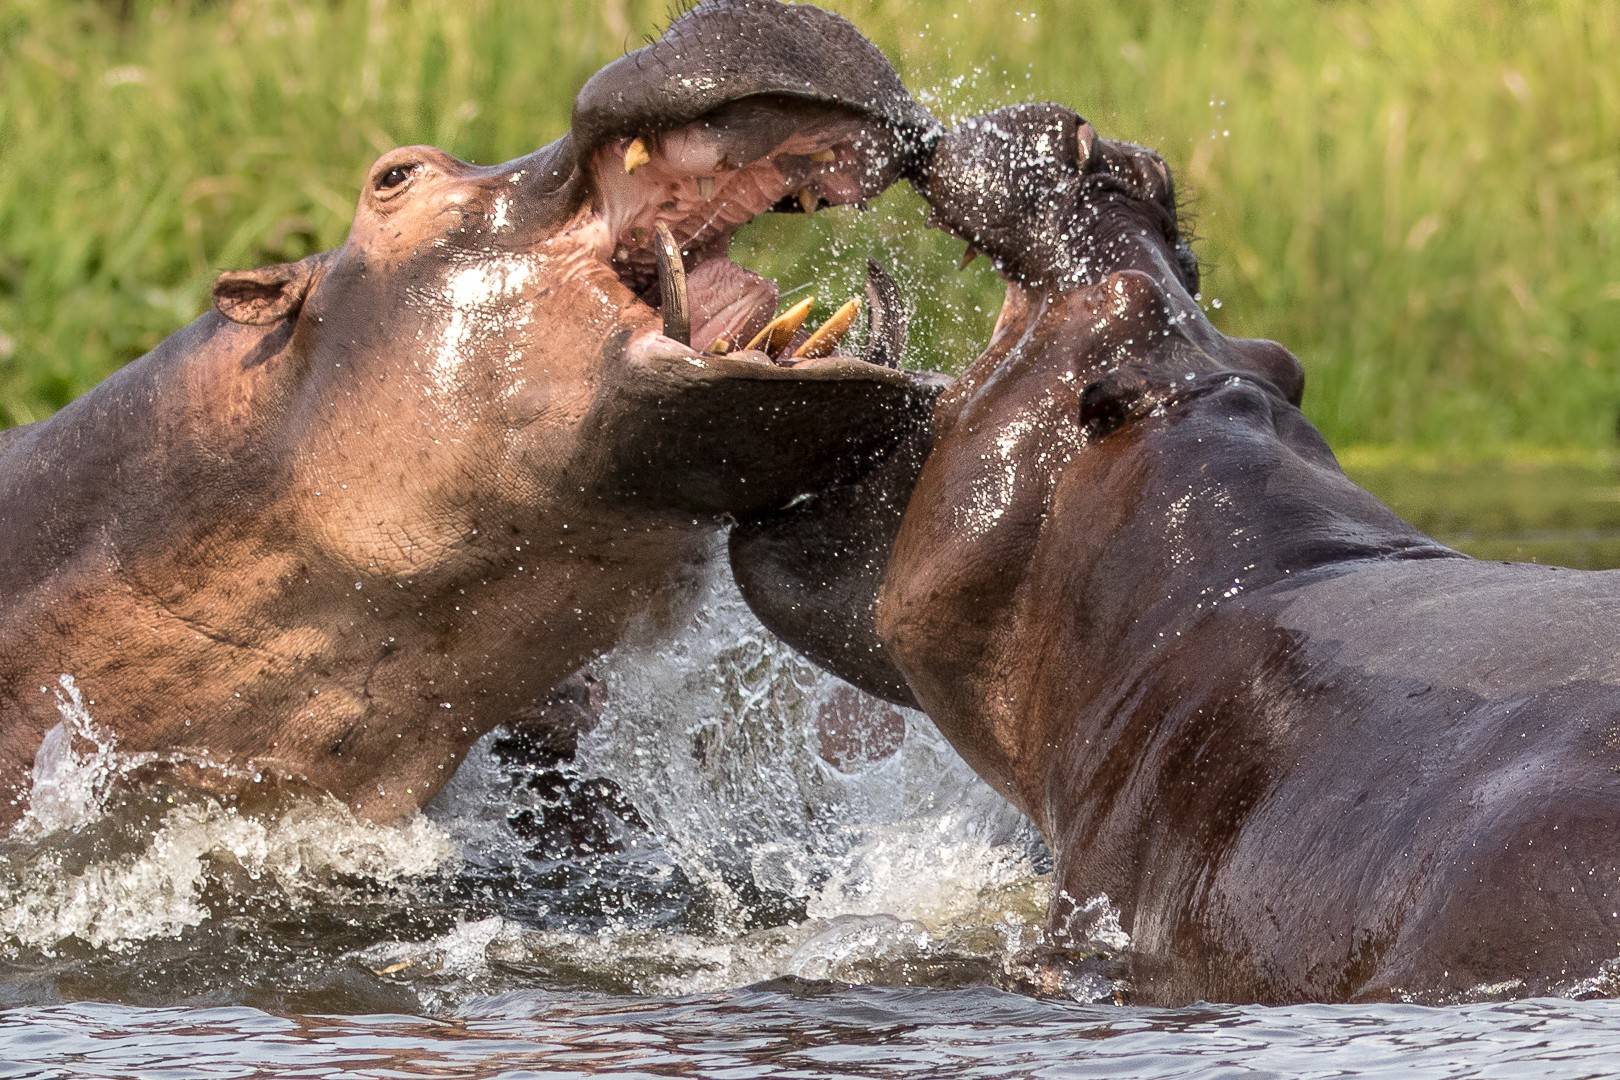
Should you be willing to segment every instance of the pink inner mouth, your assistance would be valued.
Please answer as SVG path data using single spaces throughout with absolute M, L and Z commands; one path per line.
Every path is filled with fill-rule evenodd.
M 772 209 L 811 212 L 825 207 L 857 203 L 878 193 L 884 185 L 868 178 L 881 175 L 878 143 L 856 119 L 831 113 L 796 125 L 785 138 L 762 137 L 758 124 L 741 125 L 741 132 L 723 123 L 704 121 L 639 139 L 619 139 L 596 150 L 590 165 L 598 200 L 591 238 L 595 253 L 644 304 L 661 309 L 660 273 L 654 247 L 656 226 L 667 226 L 681 252 L 690 317 L 690 346 L 697 351 L 735 351 L 751 343 L 773 321 L 780 293 L 777 284 L 731 260 L 730 241 L 739 228 Z M 765 348 L 778 363 L 790 362 L 813 333 L 802 325 L 779 335 Z M 822 335 L 832 351 L 841 333 Z
M 700 352 L 709 350 L 719 339 L 741 344 L 749 342 L 763 329 L 777 309 L 779 290 L 774 282 L 734 262 L 728 257 L 715 257 L 702 262 L 687 275 L 692 307 L 692 347 Z

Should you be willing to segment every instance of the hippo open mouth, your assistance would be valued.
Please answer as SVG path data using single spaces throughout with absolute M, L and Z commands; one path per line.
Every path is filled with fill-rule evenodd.
M 660 312 L 664 335 L 703 354 L 754 353 L 785 367 L 835 354 L 865 305 L 877 333 L 867 335 L 864 360 L 896 367 L 902 348 L 903 317 L 892 280 L 873 262 L 865 298 L 850 298 L 813 332 L 806 321 L 814 300 L 803 298 L 777 314 L 779 290 L 776 283 L 734 262 L 728 254 L 732 238 L 741 227 L 765 212 L 805 212 L 862 202 L 883 189 L 881 160 L 887 155 L 860 120 L 828 110 L 810 110 L 789 101 L 751 100 L 691 125 L 650 136 L 616 140 L 596 151 L 589 167 L 602 202 L 593 229 L 599 253 L 637 298 Z M 786 126 L 792 133 L 762 152 L 759 146 Z
M 845 21 L 820 10 L 764 0 L 711 0 L 679 19 L 661 39 L 603 69 L 583 88 L 575 105 L 573 139 L 595 198 L 578 235 L 637 300 L 659 313 L 663 337 L 694 353 L 797 369 L 853 359 L 839 350 L 865 308 L 868 325 L 860 360 L 895 368 L 903 351 L 905 320 L 895 283 L 873 263 L 864 296 L 849 299 L 816 329 L 807 324 L 814 298 L 800 299 L 779 313 L 777 284 L 730 260 L 730 242 L 740 228 L 766 212 L 812 213 L 828 207 L 862 204 L 908 173 L 937 125 L 910 97 L 883 56 Z

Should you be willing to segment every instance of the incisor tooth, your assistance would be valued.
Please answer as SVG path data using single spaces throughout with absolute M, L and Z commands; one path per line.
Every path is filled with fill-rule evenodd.
M 784 311 L 769 322 L 744 348 L 750 350 L 761 349 L 774 358 L 784 349 L 803 324 L 813 306 L 814 297 L 807 297 Z
M 831 163 L 837 161 L 837 156 L 835 151 L 829 148 L 816 151 L 810 155 L 810 160 L 817 163 Z
M 979 253 L 975 247 L 969 244 L 966 248 L 958 264 L 958 270 L 964 270 L 977 258 Z
M 861 309 L 860 299 L 852 298 L 844 304 L 803 342 L 793 354 L 794 359 L 812 359 L 825 356 L 833 352 L 852 326 Z
M 800 189 L 797 196 L 799 204 L 806 214 L 812 214 L 816 212 L 820 201 L 818 196 L 807 187 Z
M 722 337 L 715 340 L 709 347 L 708 352 L 715 355 L 726 355 L 731 349 L 731 343 L 727 338 Z
M 695 185 L 699 197 L 706 200 L 712 197 L 715 189 L 715 179 L 711 176 L 699 176 L 695 178 Z
M 625 151 L 623 161 L 625 172 L 631 174 L 651 161 L 651 154 L 644 139 L 637 137 L 630 142 Z

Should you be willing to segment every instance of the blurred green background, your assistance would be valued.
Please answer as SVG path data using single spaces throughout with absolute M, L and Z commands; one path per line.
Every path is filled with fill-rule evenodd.
M 854 20 L 894 58 L 908 84 L 945 119 L 1015 100 L 1045 96 L 1074 105 L 1105 133 L 1155 146 L 1171 164 L 1193 215 L 1211 314 L 1229 332 L 1272 337 L 1291 346 L 1308 368 L 1307 411 L 1358 474 L 1407 513 L 1491 549 L 1545 532 L 1599 546 L 1555 557 L 1607 562 L 1617 501 L 1611 480 L 1620 390 L 1620 4 L 1587 0 L 1426 0 L 1411 5 L 1360 0 L 825 0 Z M 669 13 L 663 0 L 0 0 L 0 426 L 40 419 L 198 314 L 219 269 L 289 259 L 341 243 L 367 163 L 399 143 L 430 142 L 475 162 L 510 159 L 563 131 L 574 91 L 600 65 L 657 30 Z M 981 264 L 957 274 L 959 247 L 921 229 L 920 201 L 896 190 L 866 216 L 850 211 L 756 223 L 741 239 L 743 261 L 837 303 L 870 250 L 881 250 L 918 299 L 917 362 L 951 368 L 972 355 L 999 304 L 999 284 Z

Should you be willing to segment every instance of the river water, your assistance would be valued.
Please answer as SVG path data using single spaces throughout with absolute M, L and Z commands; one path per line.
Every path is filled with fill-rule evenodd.
M 292 799 L 245 812 L 189 793 L 121 784 L 117 747 L 42 754 L 32 818 L 0 847 L 0 1077 L 499 1076 L 1319 1076 L 1366 1073 L 1424 1077 L 1620 1075 L 1620 1003 L 1603 1000 L 1480 1001 L 1448 1008 L 1359 1006 L 1135 1008 L 1118 1004 L 1127 940 L 1106 897 L 1081 898 L 1092 928 L 1082 947 L 1053 952 L 1040 935 L 1050 891 L 1049 858 L 1031 828 L 963 767 L 923 718 L 860 702 L 881 742 L 826 755 L 817 718 L 846 691 L 771 641 L 718 573 L 695 600 L 690 625 L 674 642 L 630 644 L 598 666 L 606 713 L 570 768 L 538 779 L 487 739 L 425 814 L 395 828 L 364 825 L 337 805 Z M 1520 557 L 1608 560 L 1613 483 L 1605 474 L 1579 488 L 1596 517 L 1560 534 L 1517 519 L 1513 529 L 1464 539 Z M 99 736 L 94 710 L 68 678 L 56 689 L 65 730 Z M 1420 489 L 1383 492 L 1409 513 L 1433 502 Z

